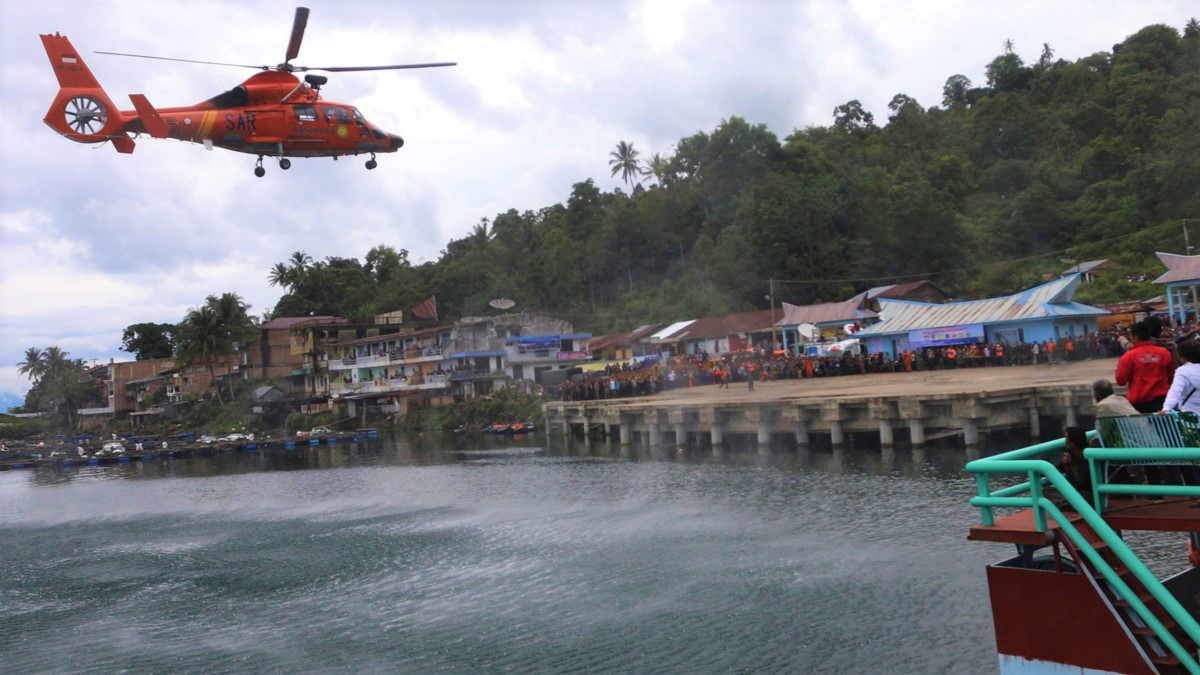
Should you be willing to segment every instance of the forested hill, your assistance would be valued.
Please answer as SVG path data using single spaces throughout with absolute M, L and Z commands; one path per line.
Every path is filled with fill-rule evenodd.
M 795 130 L 781 140 L 763 125 L 731 116 L 711 130 L 682 138 L 668 154 L 617 143 L 609 164 L 631 189 L 604 193 L 590 179 L 576 184 L 565 202 L 522 213 L 512 210 L 478 224 L 469 236 L 449 242 L 438 261 L 412 266 L 400 242 L 377 245 L 362 260 L 331 258 L 314 263 L 304 252 L 275 266 L 270 279 L 287 290 L 274 315 L 338 314 L 362 320 L 377 312 L 409 308 L 436 294 L 442 320 L 485 312 L 490 298 L 512 297 L 520 310 L 552 312 L 596 333 L 630 329 L 641 322 L 666 321 L 766 307 L 772 278 L 776 299 L 799 303 L 842 299 L 868 287 L 927 277 L 957 297 L 984 297 L 1030 286 L 1075 261 L 1114 258 L 1134 274 L 1158 272 L 1154 250 L 1184 252 L 1184 220 L 1200 218 L 1200 26 L 1193 18 L 1182 31 L 1166 25 L 1149 25 L 1107 51 L 1073 61 L 1056 58 L 1050 45 L 1030 64 L 1008 47 L 986 66 L 986 82 L 976 84 L 960 74 L 947 77 L 942 101 L 917 101 L 899 92 L 889 104 L 887 119 L 876 119 L 855 100 L 837 107 L 830 126 Z M 1155 290 L 1120 282 L 1090 286 L 1082 300 L 1096 302 L 1143 298 Z

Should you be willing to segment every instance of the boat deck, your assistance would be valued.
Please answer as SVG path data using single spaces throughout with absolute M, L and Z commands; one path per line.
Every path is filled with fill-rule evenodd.
M 1108 510 L 1104 518 L 1115 530 L 1130 530 L 1180 532 L 1200 532 L 1200 501 L 1188 498 L 1167 497 L 1162 502 L 1148 502 L 1145 498 L 1111 497 L 1108 501 Z M 997 519 L 993 526 L 975 525 L 970 528 L 968 539 L 974 541 L 985 541 L 1018 544 L 1045 545 L 1052 542 L 1051 532 L 1057 532 L 1058 526 L 1053 518 L 1047 517 L 1047 532 L 1038 532 L 1035 526 L 1032 509 L 1027 509 Z M 1081 516 L 1070 512 L 1067 516 L 1071 523 L 1080 520 Z

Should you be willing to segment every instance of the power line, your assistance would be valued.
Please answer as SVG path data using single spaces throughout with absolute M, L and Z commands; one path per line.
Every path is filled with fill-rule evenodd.
M 983 270 L 996 265 L 1025 262 L 1051 256 L 1057 256 L 1082 248 L 1102 245 L 1149 234 L 1177 226 L 1179 222 L 1171 222 L 1130 233 L 1099 240 L 1084 244 L 1024 257 L 990 262 L 974 266 L 941 271 L 888 276 L 836 279 L 787 280 L 774 279 L 774 283 L 794 284 L 798 285 L 842 283 L 859 283 L 921 279 Z M 759 283 L 770 283 L 769 279 L 759 279 Z

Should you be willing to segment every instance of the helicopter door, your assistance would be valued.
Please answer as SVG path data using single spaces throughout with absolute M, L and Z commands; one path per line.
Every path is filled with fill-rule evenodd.
M 331 105 L 321 105 L 322 118 L 324 122 L 336 139 L 345 139 L 354 135 L 352 118 L 349 112 L 343 107 Z
M 322 106 L 325 122 L 331 126 L 342 125 L 348 125 L 352 123 L 352 118 L 348 111 L 344 108 L 336 106 Z

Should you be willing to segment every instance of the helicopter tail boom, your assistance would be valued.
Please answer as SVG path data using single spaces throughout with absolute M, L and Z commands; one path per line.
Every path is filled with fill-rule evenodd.
M 60 88 L 44 119 L 45 123 L 62 135 L 77 142 L 92 143 L 111 141 L 118 152 L 131 153 L 135 143 L 123 129 L 128 121 L 115 106 L 65 35 L 40 35 L 46 52 L 59 83 Z

